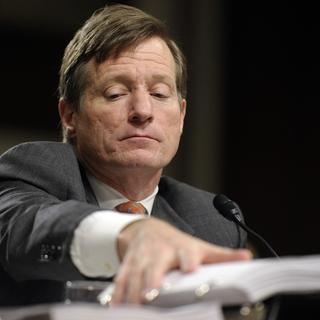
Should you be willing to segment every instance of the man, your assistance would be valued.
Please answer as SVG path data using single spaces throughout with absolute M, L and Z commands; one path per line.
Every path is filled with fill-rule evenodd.
M 11 301 L 22 303 L 39 301 L 39 291 L 58 281 L 115 277 L 115 290 L 112 303 L 128 302 L 142 303 L 150 290 L 159 287 L 164 274 L 171 269 L 178 268 L 185 272 L 191 272 L 201 264 L 250 258 L 249 251 L 230 249 L 244 246 L 246 236 L 216 212 L 212 206 L 213 195 L 166 177 L 161 177 L 163 168 L 171 161 L 178 148 L 186 110 L 186 74 L 183 54 L 170 38 L 162 22 L 137 9 L 122 5 L 113 5 L 100 10 L 86 22 L 66 48 L 60 72 L 60 95 L 59 110 L 66 143 L 27 143 L 11 149 L 0 158 L 0 171 L 1 263 L 4 270 L 2 276 L 11 293 L 16 288 Z M 142 214 L 119 213 L 130 199 Z M 45 300 L 58 299 L 51 288 Z M 25 299 L 24 291 L 37 298 Z M 14 298 L 22 292 L 22 298 Z

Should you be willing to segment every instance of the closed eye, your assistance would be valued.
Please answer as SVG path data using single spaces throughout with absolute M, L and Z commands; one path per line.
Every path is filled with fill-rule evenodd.
M 115 101 L 119 99 L 121 97 L 125 95 L 124 93 L 118 93 L 120 94 L 115 94 L 107 95 L 106 98 L 111 101 Z
M 160 93 L 151 93 L 151 97 L 152 96 L 159 99 L 164 99 L 168 98 L 168 96 L 164 94 Z

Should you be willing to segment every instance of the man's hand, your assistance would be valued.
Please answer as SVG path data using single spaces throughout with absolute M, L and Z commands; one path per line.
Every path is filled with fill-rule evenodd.
M 247 260 L 251 258 L 251 253 L 247 250 L 235 250 L 216 246 L 191 236 L 183 232 L 156 218 L 149 218 L 132 223 L 121 232 L 118 238 L 118 250 L 122 264 L 118 273 L 115 279 L 115 289 L 112 300 L 113 304 L 124 302 L 137 303 L 143 303 L 145 300 L 145 294 L 152 289 L 160 287 L 165 273 L 170 270 L 178 268 L 185 272 L 190 272 L 196 270 L 201 264 L 239 260 Z

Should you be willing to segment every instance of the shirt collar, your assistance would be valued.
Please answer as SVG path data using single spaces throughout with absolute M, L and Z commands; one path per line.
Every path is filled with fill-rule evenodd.
M 97 199 L 99 206 L 104 209 L 113 210 L 119 204 L 130 200 L 125 197 L 119 192 L 108 185 L 100 181 L 91 175 L 86 173 L 89 182 Z M 152 209 L 155 198 L 158 192 L 158 187 L 157 185 L 152 194 L 138 202 L 142 204 L 146 209 L 150 216 Z

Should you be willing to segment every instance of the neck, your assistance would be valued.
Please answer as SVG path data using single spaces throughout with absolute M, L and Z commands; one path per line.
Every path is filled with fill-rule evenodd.
M 113 188 L 119 192 L 124 196 L 130 200 L 135 201 L 139 201 L 147 197 L 152 194 L 159 182 L 161 177 L 162 169 L 153 170 L 144 168 L 123 168 L 116 170 L 111 171 L 105 170 L 102 172 L 97 171 L 87 168 L 90 174 L 100 181 L 108 185 Z

